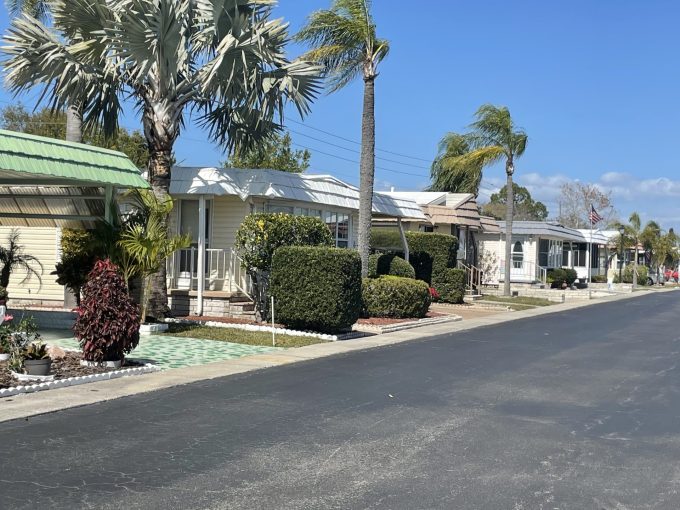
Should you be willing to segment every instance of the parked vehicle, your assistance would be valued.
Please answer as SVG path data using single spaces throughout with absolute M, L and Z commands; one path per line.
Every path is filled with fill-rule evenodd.
M 677 283 L 679 280 L 679 275 L 678 268 L 673 269 L 669 268 L 667 268 L 664 273 L 665 281 L 673 281 Z
M 663 285 L 666 281 L 665 275 L 650 268 L 648 272 L 646 283 L 648 285 L 658 285 L 656 284 Z

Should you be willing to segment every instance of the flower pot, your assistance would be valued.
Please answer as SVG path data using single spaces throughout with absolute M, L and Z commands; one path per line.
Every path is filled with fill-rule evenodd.
M 10 358 L 10 354 L 8 353 L 0 353 L 0 361 L 5 361 L 9 359 Z
M 29 375 L 37 375 L 44 376 L 49 374 L 51 366 L 52 361 L 49 357 L 45 359 L 35 360 L 24 360 L 23 365 L 24 368 Z

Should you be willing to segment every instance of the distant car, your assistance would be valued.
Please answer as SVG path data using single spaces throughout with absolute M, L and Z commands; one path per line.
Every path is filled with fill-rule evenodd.
M 678 282 L 679 278 L 679 272 L 677 268 L 673 269 L 670 269 L 670 268 L 665 270 L 664 275 L 665 281 L 673 281 Z
M 666 281 L 665 274 L 658 273 L 650 269 L 648 273 L 647 280 L 647 285 L 654 285 L 658 284 L 663 285 Z

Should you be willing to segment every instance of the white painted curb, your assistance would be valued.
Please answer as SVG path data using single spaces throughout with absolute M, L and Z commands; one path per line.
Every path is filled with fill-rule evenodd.
M 63 379 L 57 379 L 50 381 L 27 385 L 18 386 L 0 389 L 0 397 L 7 397 L 24 393 L 28 393 L 70 386 L 75 386 L 92 382 L 104 380 L 115 379 L 124 377 L 141 375 L 162 370 L 157 365 L 147 364 L 144 366 L 88 375 L 72 377 Z

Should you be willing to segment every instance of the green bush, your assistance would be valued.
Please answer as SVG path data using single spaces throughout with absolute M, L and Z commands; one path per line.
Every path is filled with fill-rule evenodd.
M 358 252 L 352 250 L 322 247 L 281 247 L 275 251 L 272 262 L 270 291 L 275 300 L 275 321 L 295 329 L 311 330 L 326 333 L 336 333 L 349 330 L 361 315 L 362 299 L 361 262 Z
M 364 279 L 362 287 L 363 307 L 363 315 L 369 317 L 410 318 L 421 318 L 426 315 L 431 302 L 431 298 L 428 285 L 423 281 L 402 277 L 385 275 L 377 278 Z
M 458 242 L 455 236 L 444 234 L 427 233 L 417 232 L 406 232 L 406 236 L 410 252 L 410 263 L 414 268 L 417 279 L 425 281 L 429 284 L 433 284 L 436 274 L 444 271 L 445 269 L 455 267 Z
M 374 254 L 369 257 L 369 267 L 368 274 L 369 278 L 376 278 L 382 275 L 389 275 L 415 279 L 415 271 L 411 264 L 402 258 L 393 254 Z
M 327 225 L 318 218 L 292 215 L 283 213 L 258 213 L 247 215 L 236 234 L 236 247 L 245 264 L 247 269 L 269 271 L 271 267 L 273 255 L 277 248 L 284 246 L 333 246 L 333 240 Z
M 637 268 L 638 275 L 637 280 L 637 284 L 642 286 L 646 285 L 647 281 L 648 273 L 648 268 L 642 265 L 638 265 Z M 631 263 L 624 268 L 623 273 L 623 283 L 629 284 L 633 284 L 633 272 L 634 268 Z M 620 283 L 618 270 L 614 278 L 614 283 Z
M 571 268 L 566 268 L 565 270 L 564 268 L 566 281 L 569 286 L 571 286 L 575 281 L 578 277 L 576 270 Z
M 567 274 L 565 270 L 561 268 L 555 268 L 557 269 L 552 269 L 548 271 L 547 276 L 547 281 L 551 284 L 551 288 L 562 288 L 563 284 L 567 282 Z
M 441 301 L 448 303 L 460 304 L 464 301 L 466 277 L 466 271 L 462 269 L 447 268 L 436 274 L 433 278 L 432 284 L 439 295 Z
M 594 283 L 607 283 L 607 276 L 605 275 L 593 275 L 591 278 L 591 282 Z
M 396 252 L 403 253 L 403 244 L 399 230 L 395 227 L 375 227 L 371 229 L 371 250 L 375 251 L 390 252 Z
M 292 215 L 283 213 L 259 213 L 247 215 L 236 234 L 236 249 L 243 260 L 244 266 L 252 280 L 257 320 L 265 320 L 269 315 L 270 296 L 269 291 L 269 275 L 272 265 L 272 257 L 278 248 L 286 246 L 333 246 L 333 239 L 327 225 L 318 218 Z

